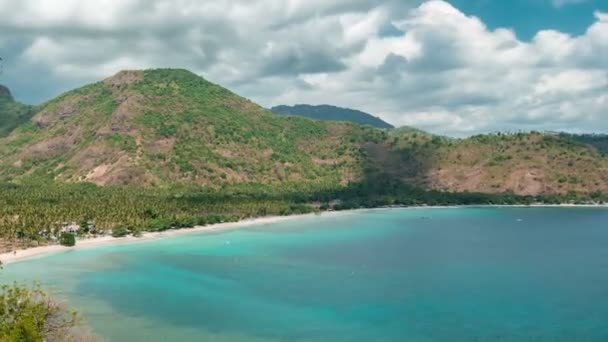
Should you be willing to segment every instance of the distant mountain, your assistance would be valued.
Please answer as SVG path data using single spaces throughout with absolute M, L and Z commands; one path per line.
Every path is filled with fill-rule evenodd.
M 608 154 L 608 134 L 579 134 L 559 133 L 560 137 L 573 140 L 578 142 L 592 146 L 602 153 Z
M 34 112 L 32 107 L 27 105 L 22 104 L 15 101 L 10 91 L 7 87 L 0 85 L 0 137 L 6 136 L 16 127 L 30 119 Z
M 304 105 L 286 106 L 282 105 L 271 108 L 271 111 L 276 114 L 283 115 L 297 115 L 319 120 L 332 121 L 344 121 L 351 122 L 363 125 L 369 125 L 377 128 L 386 129 L 392 129 L 394 126 L 370 114 L 357 110 L 327 105 L 320 105 L 316 106 L 308 105 Z
M 392 131 L 393 135 L 402 135 L 417 134 L 432 137 L 434 137 L 434 134 L 430 133 L 414 127 L 406 126 L 403 126 L 396 128 Z

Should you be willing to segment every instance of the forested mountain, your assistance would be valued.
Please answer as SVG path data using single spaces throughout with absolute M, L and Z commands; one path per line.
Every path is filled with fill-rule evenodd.
M 448 139 L 410 128 L 387 131 L 345 122 L 327 122 L 292 116 L 276 116 L 256 104 L 185 70 L 161 69 L 142 71 L 124 71 L 103 81 L 71 91 L 39 107 L 35 116 L 0 142 L 0 179 L 16 181 L 33 178 L 70 182 L 91 182 L 99 185 L 168 186 L 204 186 L 216 188 L 231 184 L 304 185 L 315 189 L 339 187 L 389 177 L 407 184 L 428 189 L 464 192 L 535 194 L 588 193 L 608 190 L 608 159 L 594 145 L 568 135 L 533 133 L 505 135 L 482 135 L 464 139 Z
M 30 119 L 34 112 L 33 108 L 15 101 L 9 89 L 1 85 L 0 86 L 0 138 L 1 138 L 7 135 L 16 127 Z
M 328 123 L 297 117 L 282 117 L 274 115 L 256 104 L 185 70 L 165 70 L 125 71 L 103 81 L 66 93 L 42 106 L 32 120 L 20 127 L 0 144 L 0 178 L 11 179 L 34 176 L 63 181 L 76 182 L 85 181 L 103 185 L 127 184 L 148 186 L 182 184 L 213 186 L 236 183 L 263 183 L 302 182 L 344 184 L 362 177 L 365 162 L 359 147 L 364 141 L 383 138 L 384 132 L 347 123 Z
M 558 133 L 561 138 L 569 139 L 585 144 L 595 147 L 596 149 L 605 154 L 608 154 L 608 134 L 578 134 Z
M 321 105 L 315 106 L 300 104 L 302 105 L 286 106 L 282 105 L 271 108 L 272 112 L 279 115 L 289 115 L 302 116 L 318 120 L 331 121 L 338 121 L 351 122 L 363 125 L 367 125 L 383 129 L 392 129 L 394 126 L 370 114 L 357 110 L 327 105 Z

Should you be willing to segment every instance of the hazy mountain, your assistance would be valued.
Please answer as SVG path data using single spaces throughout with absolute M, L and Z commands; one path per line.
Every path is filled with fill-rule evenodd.
M 569 139 L 585 144 L 589 145 L 594 147 L 604 154 L 608 154 L 608 134 L 578 134 L 558 133 L 562 138 Z
M 0 137 L 3 137 L 7 135 L 16 127 L 30 119 L 34 112 L 32 107 L 27 105 L 22 104 L 15 101 L 9 89 L 1 85 L 0 86 Z
M 328 121 L 344 121 L 351 122 L 363 125 L 369 125 L 377 128 L 388 129 L 395 128 L 391 124 L 387 123 L 379 118 L 367 113 L 357 110 L 326 105 L 320 105 L 316 106 L 308 105 L 304 105 L 286 106 L 282 105 L 271 108 L 271 111 L 276 114 L 283 115 L 293 115 L 302 116 L 314 119 Z

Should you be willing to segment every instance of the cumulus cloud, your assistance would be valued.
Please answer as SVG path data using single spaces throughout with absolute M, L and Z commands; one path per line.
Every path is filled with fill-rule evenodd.
M 531 41 L 520 41 L 510 29 L 489 29 L 480 19 L 466 15 L 446 2 L 438 0 L 307 0 L 221 0 L 210 2 L 190 0 L 67 0 L 52 2 L 37 0 L 10 1 L 0 0 L 0 51 L 8 62 L 5 79 L 20 98 L 39 101 L 73 86 L 105 77 L 119 70 L 166 66 L 185 67 L 264 105 L 303 103 L 329 103 L 369 111 L 397 125 L 410 125 L 440 133 L 461 136 L 485 131 L 522 129 L 586 131 L 608 131 L 608 14 L 597 12 L 593 23 L 583 35 L 575 36 L 552 30 L 538 32 Z
M 313 89 L 304 94 L 309 102 L 329 94 L 334 99 L 369 110 L 398 125 L 410 125 L 453 135 L 465 135 L 492 130 L 532 130 L 608 131 L 608 107 L 606 101 L 608 90 L 608 21 L 605 14 L 596 13 L 596 21 L 583 36 L 574 37 L 557 31 L 541 31 L 529 42 L 520 41 L 513 32 L 507 29 L 490 30 L 479 19 L 467 16 L 444 1 L 428 1 L 410 12 L 401 20 L 394 21 L 394 25 L 405 34 L 398 37 L 370 37 L 363 51 L 352 58 L 347 72 L 312 78 Z M 296 101 L 302 98 L 304 92 L 295 90 L 290 93 L 283 93 L 278 101 Z M 343 92 L 335 94 L 336 85 L 348 84 Z

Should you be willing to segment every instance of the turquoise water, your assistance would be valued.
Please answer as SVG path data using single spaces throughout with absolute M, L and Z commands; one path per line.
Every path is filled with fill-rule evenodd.
M 216 233 L 182 236 L 161 240 L 63 253 L 7 266 L 0 276 L 2 281 L 19 280 L 37 280 L 84 315 L 96 333 L 111 341 L 264 341 L 268 340 L 309 341 L 608 341 L 608 210 L 589 208 L 467 208 L 363 211 L 307 218 Z

